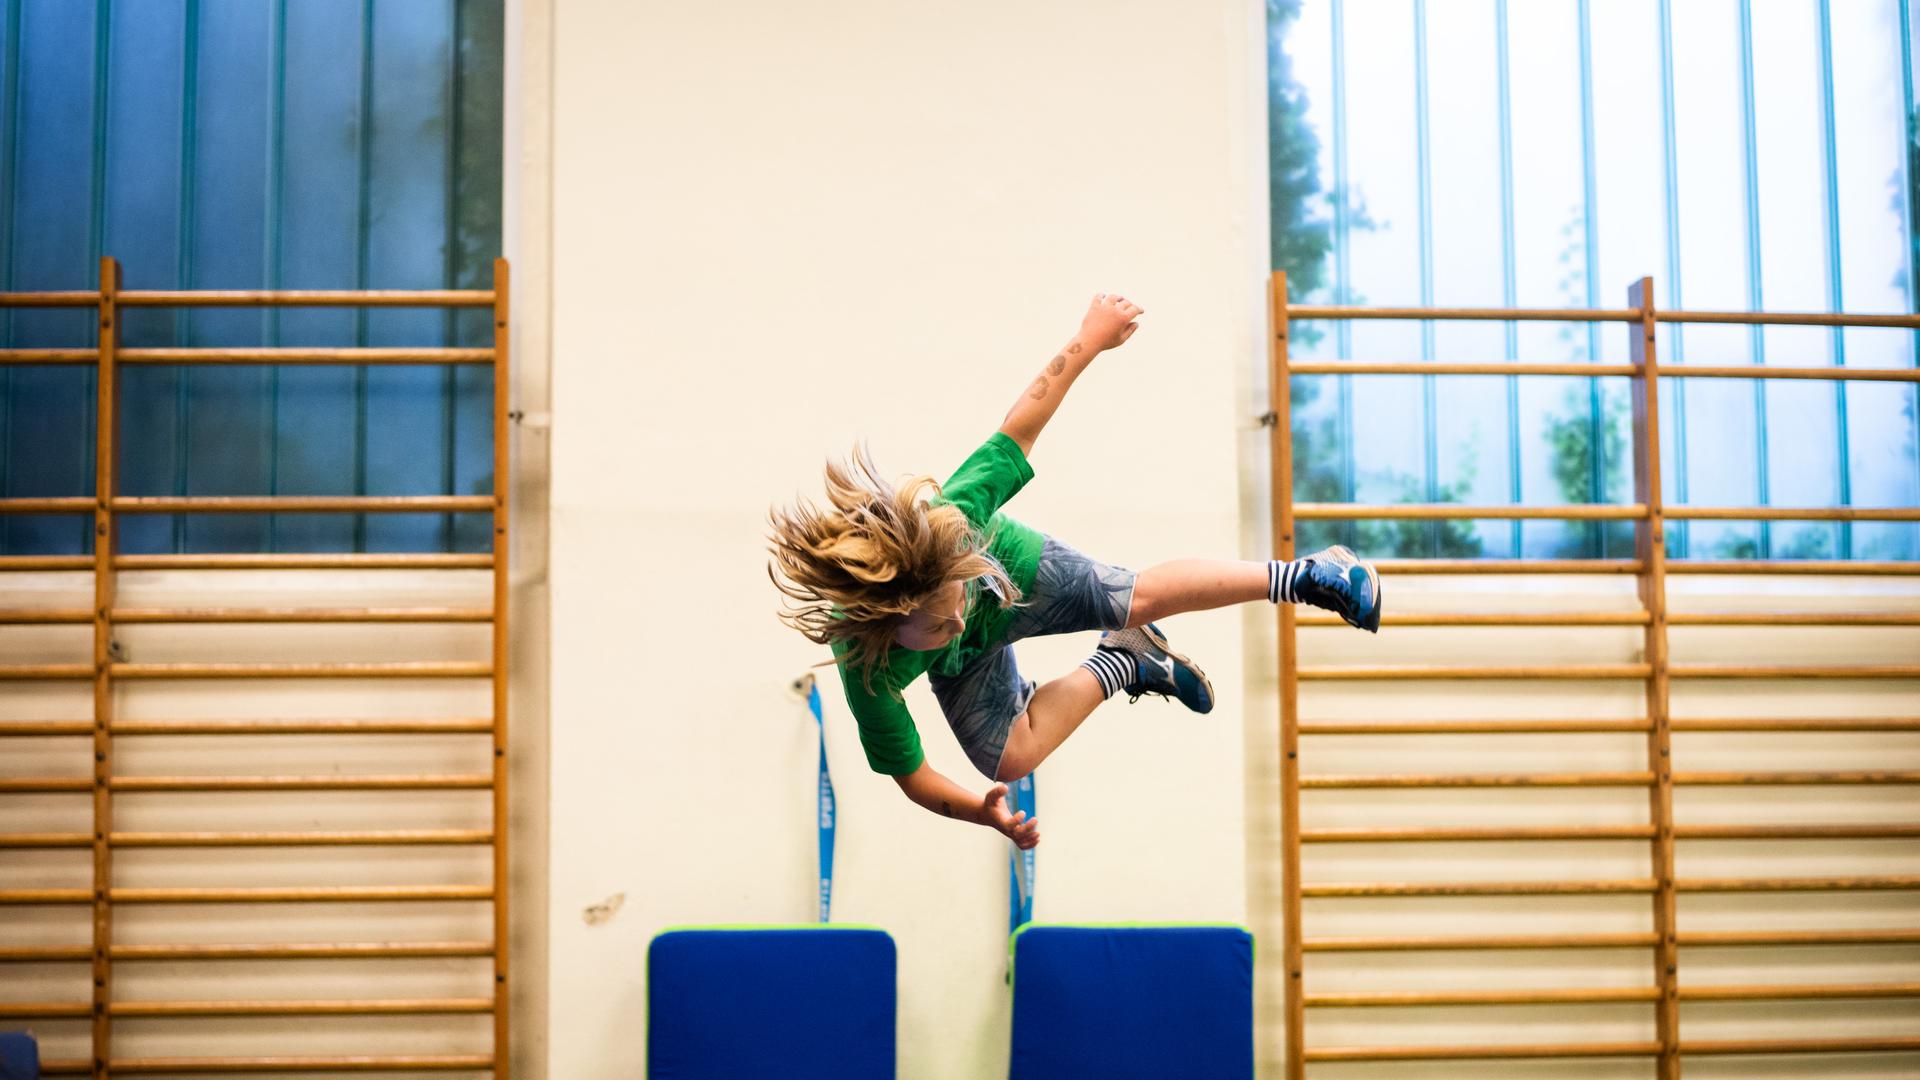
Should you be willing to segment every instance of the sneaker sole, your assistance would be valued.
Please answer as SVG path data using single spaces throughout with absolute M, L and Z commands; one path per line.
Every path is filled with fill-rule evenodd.
M 1207 695 L 1208 705 L 1206 712 L 1210 712 L 1216 699 L 1210 679 L 1204 671 L 1183 654 L 1172 649 L 1163 635 L 1149 623 L 1138 627 L 1154 645 L 1178 663 L 1186 666 L 1199 680 Z

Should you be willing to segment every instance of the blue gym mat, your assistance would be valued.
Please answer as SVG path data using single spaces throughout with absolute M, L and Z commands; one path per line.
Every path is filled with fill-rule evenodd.
M 36 1043 L 32 1037 L 23 1033 L 0 1033 L 0 1080 L 39 1080 L 39 1061 Z
M 1053 926 L 1028 924 L 1012 937 L 1013 1001 L 1010 1080 L 1064 1080 L 1083 1077 L 1104 1080 L 1165 1080 L 1180 1077 L 1204 1077 L 1208 1080 L 1250 1080 L 1254 1076 L 1253 1015 L 1253 937 L 1245 928 L 1231 925 L 1185 926 Z
M 648 1077 L 652 1080 L 737 1080 L 748 1077 L 779 1077 L 783 1080 L 893 1080 L 895 1073 L 896 955 L 894 941 L 883 931 L 869 928 L 810 926 L 766 928 L 691 928 L 662 931 L 650 944 L 648 959 Z

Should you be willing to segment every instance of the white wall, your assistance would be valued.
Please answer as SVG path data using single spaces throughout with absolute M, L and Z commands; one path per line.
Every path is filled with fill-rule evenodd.
M 632 1076 L 644 1058 L 645 947 L 659 929 L 683 922 L 804 921 L 812 917 L 812 731 L 785 686 L 824 653 L 776 623 L 762 540 L 768 504 L 819 491 L 822 461 L 864 435 L 889 470 L 945 473 L 989 433 L 1035 370 L 1070 336 L 1094 291 L 1122 291 L 1148 308 L 1142 332 L 1085 376 L 1033 455 L 1038 477 L 1009 510 L 1107 560 L 1138 567 L 1168 556 L 1238 552 L 1237 430 L 1250 423 L 1243 376 L 1258 364 L 1265 250 L 1259 6 L 1251 3 L 981 3 L 959 8 L 888 3 L 679 5 L 580 1 L 554 7 L 551 924 L 550 1076 Z M 1109 704 L 1041 772 L 1040 919 L 1244 919 L 1240 619 L 1222 613 L 1179 618 L 1169 631 L 1208 667 L 1225 700 L 1204 720 L 1162 703 Z M 1005 1067 L 1005 843 L 992 833 L 928 816 L 866 767 L 830 676 L 829 741 L 841 803 L 836 918 L 887 927 L 899 943 L 902 1077 L 989 1076 Z M 910 698 L 935 767 L 980 788 L 922 685 Z M 1093 643 L 1085 636 L 1023 646 L 1022 663 L 1042 676 L 1070 668 Z M 581 910 L 618 892 L 627 899 L 615 919 L 589 927 Z

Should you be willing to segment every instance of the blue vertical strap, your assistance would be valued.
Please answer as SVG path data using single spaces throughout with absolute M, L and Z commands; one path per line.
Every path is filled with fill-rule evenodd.
M 1032 920 L 1035 878 L 1036 854 L 1034 849 L 1022 850 L 1015 846 L 1010 848 L 1010 934 Z M 1010 784 L 1009 813 L 1025 811 L 1029 820 L 1037 815 L 1034 775 L 1030 774 Z
M 836 809 L 825 746 L 824 723 L 821 699 L 816 680 L 809 676 L 807 680 L 807 703 L 815 721 L 819 736 L 818 777 L 817 797 L 818 801 L 817 826 L 818 835 L 819 909 L 819 923 L 829 923 L 832 890 Z

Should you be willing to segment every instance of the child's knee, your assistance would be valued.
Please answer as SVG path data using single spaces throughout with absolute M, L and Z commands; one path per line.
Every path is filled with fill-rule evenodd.
M 1006 741 L 996 767 L 994 778 L 1000 782 L 1012 782 L 1028 775 L 1038 763 L 1036 757 L 1037 747 L 1033 745 L 1032 731 L 1027 712 L 1023 711 L 1011 724 Z

